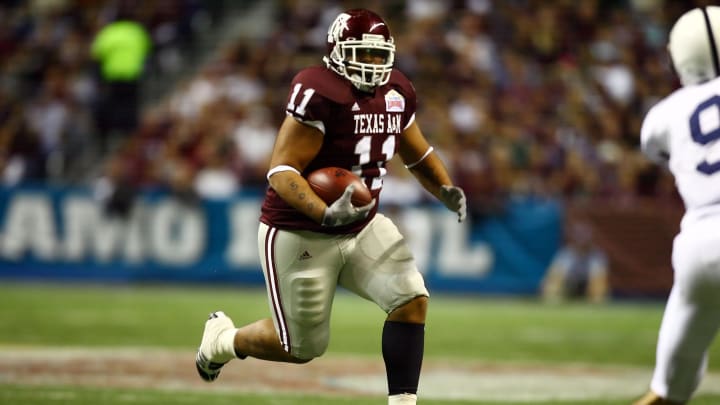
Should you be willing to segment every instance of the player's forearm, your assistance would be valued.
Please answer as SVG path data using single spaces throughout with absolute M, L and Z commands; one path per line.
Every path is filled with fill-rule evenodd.
M 440 199 L 440 188 L 444 185 L 453 185 L 452 181 L 444 165 L 438 156 L 434 152 L 426 157 L 423 161 L 409 169 L 410 171 L 425 189 L 437 198 Z
M 441 160 L 435 154 L 431 154 L 418 163 L 407 166 L 423 186 L 427 190 L 432 194 L 450 210 L 458 214 L 458 222 L 463 222 L 467 215 L 467 199 L 462 188 L 453 185 L 447 170 Z
M 268 180 L 270 185 L 284 201 L 305 215 L 317 222 L 322 223 L 324 212 L 327 206 L 324 201 L 313 192 L 306 180 L 297 173 L 290 171 L 284 171 L 273 174 Z

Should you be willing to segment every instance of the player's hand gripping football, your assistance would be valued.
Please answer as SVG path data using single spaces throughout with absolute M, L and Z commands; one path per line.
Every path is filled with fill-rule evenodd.
M 440 192 L 440 199 L 448 209 L 458 214 L 458 222 L 462 222 L 466 218 L 467 206 L 466 198 L 464 192 L 460 187 L 447 185 L 442 185 Z
M 322 226 L 332 227 L 341 226 L 366 218 L 375 205 L 377 200 L 373 199 L 369 204 L 359 207 L 355 207 L 351 202 L 352 195 L 354 191 L 354 185 L 350 184 L 345 189 L 341 197 L 339 198 L 326 208 L 322 222 Z

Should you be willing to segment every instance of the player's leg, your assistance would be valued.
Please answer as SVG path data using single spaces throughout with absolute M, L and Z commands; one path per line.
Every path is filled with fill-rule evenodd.
M 223 366 L 231 360 L 237 358 L 243 359 L 250 356 L 266 360 L 296 363 L 304 363 L 310 359 L 299 359 L 286 352 L 280 344 L 271 319 L 263 319 L 239 328 L 235 327 L 232 320 L 222 311 L 217 311 L 210 314 L 209 318 L 206 322 L 201 342 L 196 355 L 196 370 L 203 380 L 211 382 L 217 379 Z
M 676 285 L 671 293 L 666 306 L 660 329 L 656 351 L 656 363 L 650 386 L 651 390 L 633 405 L 638 405 L 684 404 L 690 397 L 696 386 L 702 371 L 695 372 L 704 368 L 703 351 L 699 353 L 689 346 L 692 342 L 691 328 L 692 320 L 697 310 L 695 306 L 685 301 Z M 671 390 L 674 397 L 670 400 Z M 677 397 L 682 394 L 682 398 Z
M 720 259 L 714 247 L 720 240 L 707 236 L 716 234 L 704 229 L 694 233 L 684 232 L 674 241 L 673 264 L 675 271 L 675 281 L 664 314 L 659 334 L 656 352 L 656 365 L 651 383 L 651 392 L 671 403 L 683 404 L 690 399 L 704 375 L 707 365 L 707 350 L 717 333 L 720 322 L 720 298 L 717 293 L 720 289 Z
M 348 263 L 340 275 L 340 285 L 378 304 L 388 315 L 383 328 L 382 343 L 382 350 L 385 363 L 388 383 L 389 404 L 415 404 L 424 350 L 424 330 L 428 299 L 428 292 L 405 240 L 391 221 L 379 213 L 357 237 L 354 245 L 348 249 Z
M 312 359 L 301 359 L 294 356 L 287 352 L 280 342 L 272 318 L 266 318 L 254 322 L 237 329 L 233 341 L 235 351 L 239 357 L 246 357 L 248 356 L 263 360 L 294 363 L 305 363 Z
M 240 328 L 235 327 L 232 320 L 220 310 L 211 314 L 206 323 L 201 343 L 196 356 L 196 369 L 203 380 L 210 382 L 216 380 L 223 366 L 231 360 L 237 358 L 243 359 L 250 356 L 266 360 L 296 363 L 304 363 L 310 359 L 299 359 L 286 352 L 279 342 L 272 319 L 262 319 Z
M 418 296 L 390 313 L 384 323 L 382 339 L 382 352 L 387 374 L 389 402 L 390 405 L 401 404 L 415 404 L 417 397 L 417 392 L 424 351 L 424 338 L 425 322 L 428 300 L 428 296 Z
M 215 380 L 224 364 L 237 357 L 242 358 L 249 356 L 265 360 L 296 363 L 304 363 L 324 353 L 329 341 L 329 316 L 341 259 L 337 246 L 331 241 L 332 237 L 322 235 L 281 231 L 261 223 L 258 232 L 260 257 L 265 277 L 269 303 L 273 317 L 259 320 L 239 328 L 234 327 L 232 320 L 220 311 L 213 313 L 207 323 L 196 361 L 198 373 L 206 382 Z
M 269 347 L 270 323 L 264 321 L 258 325 L 249 325 L 247 329 L 241 328 L 235 341 L 237 350 L 250 356 L 272 360 L 279 360 L 264 355 L 263 350 L 272 349 L 271 355 L 277 355 L 277 344 L 285 354 L 280 357 L 281 361 L 289 355 L 295 362 L 308 361 L 323 354 L 328 346 L 330 333 L 329 328 L 331 307 L 337 285 L 338 276 L 343 260 L 337 241 L 337 236 L 308 232 L 296 232 L 284 231 L 261 224 L 258 235 L 261 262 L 265 277 L 269 304 L 272 315 L 272 325 L 275 332 L 274 345 Z M 260 336 L 268 339 L 258 341 Z

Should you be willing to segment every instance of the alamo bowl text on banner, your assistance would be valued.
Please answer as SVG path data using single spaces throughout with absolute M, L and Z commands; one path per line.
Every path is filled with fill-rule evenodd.
M 125 218 L 109 215 L 87 188 L 32 187 L 4 188 L 0 194 L 0 277 L 17 279 L 115 281 L 228 282 L 263 284 L 263 278 L 258 261 L 257 234 L 260 199 L 259 191 L 240 194 L 230 200 L 201 202 L 194 205 L 183 203 L 164 193 L 150 192 L 141 194 L 132 212 Z M 455 215 L 439 206 L 429 205 L 404 207 L 392 216 L 407 238 L 429 286 L 434 291 L 481 292 L 535 294 L 546 267 L 559 244 L 562 213 L 559 204 L 551 201 L 516 201 L 509 204 L 502 215 L 458 224 Z

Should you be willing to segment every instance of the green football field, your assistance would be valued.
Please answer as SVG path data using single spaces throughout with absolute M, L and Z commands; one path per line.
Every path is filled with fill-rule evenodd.
M 289 365 L 251 360 L 230 362 L 217 382 L 207 385 L 195 375 L 193 360 L 207 314 L 220 308 L 230 315 L 238 326 L 269 315 L 264 290 L 235 287 L 195 286 L 30 284 L 1 281 L 0 286 L 0 404 L 386 404 L 382 360 L 379 353 L 383 313 L 368 302 L 343 292 L 337 295 L 333 312 L 331 344 L 326 355 L 305 365 Z M 599 306 L 582 304 L 544 305 L 533 299 L 514 299 L 479 297 L 454 297 L 437 294 L 432 297 L 426 335 L 426 354 L 420 390 L 420 404 L 608 404 L 626 404 L 645 391 L 653 366 L 655 341 L 664 303 L 660 302 L 620 302 Z M 720 343 L 712 346 L 709 372 L 693 404 L 720 404 L 720 367 L 713 361 L 720 358 Z

